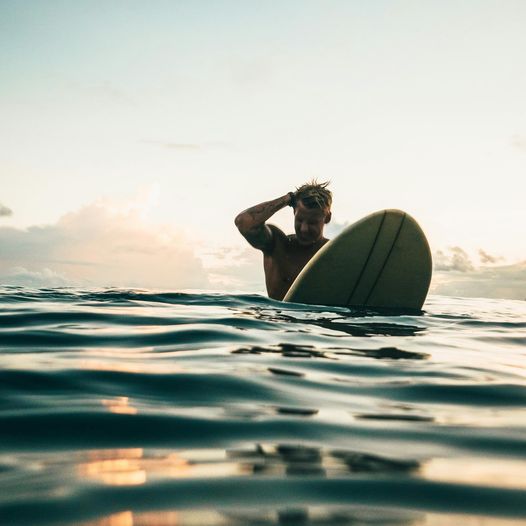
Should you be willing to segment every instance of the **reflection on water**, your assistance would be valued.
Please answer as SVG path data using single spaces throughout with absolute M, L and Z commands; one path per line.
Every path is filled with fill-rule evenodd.
M 434 458 L 426 462 L 421 473 L 421 477 L 433 480 L 444 481 L 461 484 L 469 484 L 475 479 L 479 485 L 507 487 L 526 490 L 526 460 L 521 461 L 505 459 L 457 458 Z
M 226 451 L 229 458 L 243 464 L 254 473 L 276 476 L 278 475 L 297 476 L 311 475 L 327 477 L 336 477 L 359 473 L 368 473 L 383 474 L 396 472 L 408 474 L 417 470 L 420 465 L 417 461 L 394 459 L 355 451 L 337 450 L 325 450 L 318 447 L 290 444 L 281 444 L 273 445 L 257 444 L 255 449 Z
M 382 347 L 377 349 L 353 349 L 349 351 L 335 351 L 334 354 L 348 354 L 361 355 L 370 358 L 378 359 L 401 360 L 423 360 L 427 359 L 431 356 L 426 353 L 408 351 L 399 349 L 395 347 Z
M 475 476 L 480 485 L 501 483 L 516 488 L 526 488 L 523 474 L 526 469 L 526 461 L 520 465 L 501 461 L 488 465 L 475 458 L 453 460 L 434 458 L 421 462 L 411 459 L 391 458 L 363 452 L 346 450 L 329 450 L 304 445 L 279 444 L 257 444 L 253 447 L 221 450 L 183 450 L 176 452 L 135 449 L 88 451 L 84 455 L 88 461 L 79 463 L 77 473 L 79 477 L 94 480 L 102 484 L 125 486 L 172 478 L 197 478 L 233 476 L 264 477 L 321 478 L 371 475 L 393 477 L 422 477 L 426 479 L 457 483 L 472 482 Z M 253 503 L 246 508 L 215 510 L 199 509 L 159 510 L 152 512 L 125 510 L 96 519 L 78 522 L 79 526 L 215 525 L 219 526 L 256 525 L 366 525 L 395 524 L 399 525 L 480 524 L 501 526 L 514 523 L 504 519 L 486 517 L 470 523 L 443 515 L 354 505 L 277 507 L 272 509 L 256 508 Z
M 357 355 L 375 359 L 402 360 L 426 360 L 431 356 L 426 353 L 402 350 L 395 347 L 386 347 L 366 349 L 337 347 L 325 350 L 321 350 L 308 345 L 299 345 L 288 343 L 281 343 L 274 346 L 263 346 L 257 345 L 239 348 L 230 352 L 233 354 L 246 354 L 259 355 L 269 353 L 279 354 L 284 357 L 291 358 L 321 358 L 333 360 L 337 360 L 339 355 L 345 355 L 350 356 Z M 300 373 L 286 373 L 283 369 L 273 368 L 268 369 L 275 374 L 294 374 L 298 375 Z
M 247 347 L 244 347 L 231 351 L 231 354 L 246 354 L 259 355 L 269 353 L 279 354 L 284 357 L 291 358 L 318 358 L 335 359 L 327 352 L 316 350 L 313 346 L 307 345 L 299 345 L 288 343 L 281 343 L 275 346 L 263 346 L 255 345 Z
M 111 450 L 91 450 L 81 455 L 77 467 L 77 474 L 79 478 L 91 479 L 106 485 L 123 486 L 143 484 L 153 480 L 195 477 L 249 476 L 254 474 L 269 476 L 299 476 L 338 477 L 360 473 L 391 474 L 389 473 L 409 474 L 419 469 L 419 461 L 395 459 L 361 452 L 342 450 L 326 450 L 316 447 L 294 444 L 256 444 L 253 448 L 239 449 L 183 450 L 179 451 L 145 450 L 138 448 Z
M 136 526 L 141 523 L 139 521 L 139 515 L 135 514 L 130 511 L 125 511 L 94 520 L 79 523 L 79 526 Z M 149 526 L 153 526 L 153 524 L 172 524 L 176 525 L 180 523 L 178 522 L 169 523 L 164 521 L 165 512 L 154 514 L 158 516 L 155 522 L 142 523 Z M 163 521 L 163 522 L 158 522 L 158 520 Z
M 432 422 L 436 419 L 434 417 L 411 414 L 356 414 L 354 418 L 366 420 L 395 421 L 418 422 Z
M 121 486 L 138 485 L 146 483 L 146 471 L 141 464 L 144 453 L 142 449 L 138 448 L 134 449 L 126 449 L 111 451 L 105 450 L 99 451 L 95 450 L 87 453 L 88 461 L 78 464 L 78 474 L 79 478 L 91 479 L 108 485 Z
M 244 526 L 461 526 L 518 526 L 522 523 L 516 520 L 493 517 L 459 515 L 451 514 L 425 513 L 396 510 L 368 509 L 363 507 L 344 509 L 311 506 L 313 507 L 283 509 L 272 511 L 259 510 L 229 511 L 187 510 L 134 513 L 127 511 L 92 521 L 79 523 L 75 526 Z
M 90 451 L 84 454 L 90 461 L 78 463 L 77 473 L 79 477 L 94 480 L 102 484 L 128 486 L 154 480 L 188 477 L 260 476 L 301 478 L 306 477 L 322 478 L 364 474 L 379 474 L 409 476 L 421 467 L 417 461 L 395 459 L 359 452 L 340 450 L 324 450 L 318 447 L 289 444 L 256 444 L 253 448 L 218 450 L 191 450 L 174 452 L 150 451 L 135 449 Z M 412 524 L 425 515 L 397 510 L 342 506 L 335 507 L 321 506 L 298 506 L 273 509 L 228 509 L 223 511 L 199 510 L 161 510 L 154 512 L 139 512 L 128 510 L 92 520 L 78 522 L 79 526 L 204 525 L 230 526 L 241 525 L 288 525 L 393 524 Z
M 318 409 L 295 408 L 280 407 L 276 407 L 276 413 L 286 415 L 307 416 L 311 416 L 315 415 L 319 413 Z
M 77 466 L 77 477 L 94 480 L 107 485 L 120 486 L 138 485 L 161 479 L 175 479 L 195 477 L 202 478 L 246 475 L 254 471 L 246 462 L 232 462 L 226 450 L 195 450 L 172 452 L 168 452 L 160 450 L 145 450 L 132 448 L 115 450 L 94 450 L 81 455 L 87 461 L 81 461 Z
M 418 512 L 405 512 L 398 510 L 377 510 L 364 508 L 352 509 L 343 509 L 311 506 L 302 508 L 287 508 L 269 511 L 265 510 L 247 510 L 225 511 L 197 510 L 173 510 L 157 512 L 135 513 L 128 511 L 116 514 L 100 519 L 79 523 L 78 526 L 356 526 L 360 525 L 367 526 L 407 526 L 429 524 L 421 521 L 426 517 Z
M 367 321 L 378 314 L 377 312 L 348 310 L 345 315 L 323 312 L 305 312 L 299 311 L 286 313 L 278 309 L 271 310 L 258 307 L 252 309 L 238 310 L 236 314 L 271 322 L 283 322 L 291 324 L 299 324 L 303 326 L 314 326 L 338 332 L 357 337 L 384 336 L 414 336 L 426 330 L 426 328 L 406 323 L 399 323 L 372 321 Z M 382 312 L 383 316 L 395 316 L 401 313 Z M 329 334 L 336 337 L 344 335 Z
M 104 399 L 101 401 L 103 406 L 105 406 L 110 412 L 118 414 L 137 414 L 137 409 L 131 406 L 129 402 L 129 397 L 122 396 L 112 399 Z

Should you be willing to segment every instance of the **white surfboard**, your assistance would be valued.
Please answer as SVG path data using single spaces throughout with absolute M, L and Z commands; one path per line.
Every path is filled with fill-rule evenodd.
M 410 215 L 400 210 L 389 209 L 376 212 L 347 227 L 337 236 L 323 246 L 301 271 L 285 296 L 284 301 L 319 305 L 418 310 L 422 308 L 429 288 L 432 271 L 432 260 L 429 245 L 421 228 Z

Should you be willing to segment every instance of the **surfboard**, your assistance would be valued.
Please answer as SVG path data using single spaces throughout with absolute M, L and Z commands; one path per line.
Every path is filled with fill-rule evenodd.
M 432 273 L 432 258 L 428 242 L 418 223 L 406 212 L 394 209 L 386 209 L 371 214 L 349 226 L 320 249 L 301 271 L 284 297 L 284 301 L 317 305 L 416 310 L 421 309 L 428 292 Z

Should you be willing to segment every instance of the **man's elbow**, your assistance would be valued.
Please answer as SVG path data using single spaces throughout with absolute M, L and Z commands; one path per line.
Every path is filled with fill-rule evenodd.
M 246 219 L 243 213 L 240 213 L 235 217 L 234 221 L 235 225 L 241 233 L 246 232 L 248 229 Z

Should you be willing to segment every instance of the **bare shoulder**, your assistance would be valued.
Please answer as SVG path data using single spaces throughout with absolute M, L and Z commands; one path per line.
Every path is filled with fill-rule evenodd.
M 271 238 L 270 243 L 262 250 L 265 255 L 272 255 L 278 247 L 281 248 L 289 244 L 288 237 L 280 228 L 275 225 L 271 224 L 266 224 L 265 226 L 269 230 Z
M 282 240 L 286 240 L 286 235 L 277 226 L 270 224 L 264 224 L 260 226 L 243 232 L 241 233 L 249 243 L 253 247 L 264 252 L 266 254 L 271 254 L 274 250 L 276 243 L 282 242 Z
M 287 242 L 290 236 L 287 236 L 280 228 L 275 225 L 271 224 L 267 224 L 266 226 L 270 229 L 273 235 L 277 240 Z

